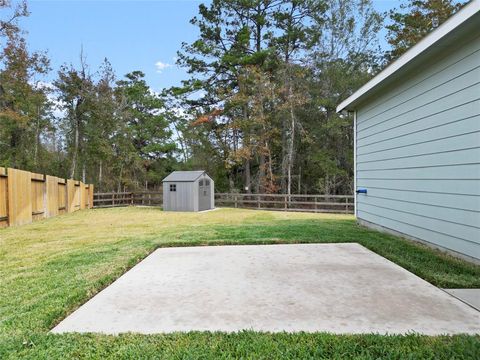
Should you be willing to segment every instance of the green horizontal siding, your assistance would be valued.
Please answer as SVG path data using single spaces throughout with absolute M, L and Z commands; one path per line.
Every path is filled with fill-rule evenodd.
M 356 143 L 356 166 L 357 188 L 367 188 L 369 193 L 357 195 L 357 217 L 364 220 L 475 258 L 480 259 L 480 38 L 477 34 L 463 44 L 459 44 L 405 76 L 401 80 L 364 104 L 357 110 Z

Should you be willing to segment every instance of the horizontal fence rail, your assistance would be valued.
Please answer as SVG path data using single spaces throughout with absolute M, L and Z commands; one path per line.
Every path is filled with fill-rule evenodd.
M 162 192 L 109 192 L 105 193 L 94 193 L 93 203 L 95 208 L 110 207 L 133 206 L 159 206 L 163 205 L 163 196 Z
M 34 221 L 55 216 L 65 213 L 93 207 L 93 195 L 94 189 L 93 185 L 87 185 L 79 181 L 72 180 L 10 168 L 6 169 L 0 166 L 0 227 L 28 224 Z
M 307 195 L 261 194 L 219 193 L 215 193 L 215 205 L 218 206 L 240 208 L 246 208 L 267 210 L 313 212 L 354 214 L 354 195 L 315 195 L 311 194 Z M 163 202 L 163 197 L 162 192 L 145 192 L 117 192 L 95 193 L 93 203 L 95 208 L 130 206 L 161 206 Z
M 237 208 L 254 208 L 264 210 L 303 211 L 304 212 L 341 213 L 352 214 L 354 211 L 354 197 L 351 195 L 316 195 L 310 194 L 306 195 L 294 194 L 296 195 L 276 194 L 247 194 L 225 193 L 215 193 L 215 204 L 221 206 L 228 206 Z

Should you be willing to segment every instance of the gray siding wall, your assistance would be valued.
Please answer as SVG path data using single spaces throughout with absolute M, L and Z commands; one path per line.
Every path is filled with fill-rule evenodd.
M 215 186 L 214 182 L 210 177 L 211 185 L 211 208 L 214 209 L 215 209 Z
M 455 48 L 445 49 L 443 56 L 438 56 L 376 97 L 359 107 L 356 116 L 356 188 L 367 188 L 368 194 L 357 194 L 357 217 L 370 222 L 480 260 L 480 38 L 477 34 Z
M 199 184 L 199 179 L 198 179 L 191 185 L 193 186 L 192 193 L 194 204 L 194 210 L 192 210 L 196 212 L 199 211 L 199 188 L 198 190 Z
M 163 209 L 166 211 L 198 211 L 198 203 L 196 206 L 195 201 L 198 197 L 195 191 L 195 182 L 163 182 Z M 176 184 L 176 192 L 170 192 L 170 184 Z

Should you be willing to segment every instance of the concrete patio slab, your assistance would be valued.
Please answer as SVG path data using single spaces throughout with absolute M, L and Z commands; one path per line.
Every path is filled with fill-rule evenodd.
M 445 291 L 468 304 L 473 307 L 480 311 L 480 289 L 444 289 Z
M 412 331 L 427 334 L 480 333 L 480 312 L 393 263 L 357 244 L 314 244 L 164 248 L 156 251 L 82 306 L 53 329 L 53 333 L 74 332 L 98 332 L 110 334 L 133 332 L 146 334 L 198 330 L 231 332 L 246 329 L 265 331 L 356 333 L 404 333 Z

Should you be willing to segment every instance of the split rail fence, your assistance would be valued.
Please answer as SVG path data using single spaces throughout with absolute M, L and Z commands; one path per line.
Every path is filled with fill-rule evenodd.
M 3 227 L 26 224 L 38 220 L 93 207 L 93 198 L 94 186 L 85 184 L 79 181 L 63 179 L 58 177 L 34 173 L 26 171 L 10 168 L 7 169 L 0 167 L 0 227 Z
M 333 213 L 340 213 L 353 214 L 354 210 L 354 195 L 307 195 L 257 194 L 220 193 L 215 193 L 215 202 L 216 206 L 257 209 L 266 210 Z M 105 193 L 95 193 L 93 203 L 95 208 L 108 207 L 135 206 L 141 205 L 148 206 L 161 206 L 163 199 L 162 192 L 107 192 Z
M 96 193 L 94 194 L 93 203 L 95 208 L 113 207 L 136 206 L 163 206 L 163 192 L 151 192 L 114 192 Z
M 264 210 L 277 210 L 290 211 L 311 212 L 334 213 L 341 213 L 352 214 L 354 211 L 354 197 L 351 195 L 329 195 L 297 194 L 293 195 L 277 194 L 246 194 L 224 193 L 216 193 L 215 198 L 216 204 L 223 206 L 228 206 L 238 208 L 254 208 Z

